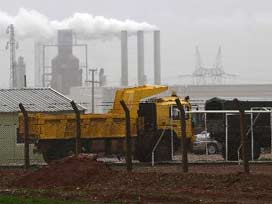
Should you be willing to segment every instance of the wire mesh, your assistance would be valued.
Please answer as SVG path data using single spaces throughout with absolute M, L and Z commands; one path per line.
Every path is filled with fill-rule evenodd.
M 194 142 L 192 143 L 188 157 L 189 162 L 195 163 L 218 162 L 237 162 L 241 163 L 242 147 L 240 139 L 240 132 L 239 113 L 227 113 L 227 111 L 219 113 L 206 113 L 203 111 L 199 113 L 196 112 L 192 113 L 192 119 L 194 124 L 194 131 L 196 138 Z M 271 112 L 269 111 L 265 112 L 256 110 L 254 113 L 246 112 L 246 129 L 245 133 L 248 139 L 249 143 L 248 151 L 250 160 L 257 162 L 268 161 L 272 161 L 271 146 L 272 137 L 271 132 Z M 181 161 L 181 152 L 180 149 L 174 153 L 174 161 Z
M 197 138 L 190 146 L 190 151 L 188 155 L 189 162 L 214 162 L 237 161 L 241 161 L 241 154 L 238 150 L 240 146 L 238 145 L 233 145 L 230 141 L 232 134 L 239 132 L 239 125 L 237 119 L 238 114 L 230 113 L 205 113 L 200 111 L 199 113 L 191 113 L 194 126 L 194 134 Z M 257 156 L 253 156 L 253 160 L 260 162 L 272 160 L 271 147 L 272 138 L 271 135 L 271 112 L 256 111 L 253 113 L 247 112 L 246 117 L 247 126 L 246 131 L 250 141 L 250 146 L 254 153 L 257 144 Z M 18 133 L 18 118 L 11 116 L 5 116 L 0 119 L 0 165 L 20 165 L 24 164 L 24 147 L 23 140 Z M 180 162 L 182 157 L 181 144 L 181 139 L 171 131 L 169 137 L 178 138 L 171 141 L 171 150 L 173 153 L 173 162 Z M 110 142 L 110 149 L 115 150 L 111 153 L 118 158 L 121 154 L 124 159 L 125 145 L 124 134 L 121 138 L 119 134 L 117 139 Z M 31 164 L 44 164 L 45 162 L 41 154 L 33 154 L 34 147 L 33 140 L 30 146 L 30 160 Z M 97 147 L 98 152 L 105 152 L 105 138 L 100 139 L 102 140 L 93 141 L 92 147 Z M 171 129 L 175 125 L 171 119 L 166 129 Z M 226 158 L 226 152 L 235 154 L 234 158 Z M 137 133 L 136 128 L 134 128 L 132 136 L 135 142 L 137 135 L 134 133 Z M 136 127 L 135 118 L 131 118 L 132 128 Z M 220 135 L 215 136 L 215 130 L 220 130 Z M 125 133 L 125 126 L 120 127 L 123 128 Z

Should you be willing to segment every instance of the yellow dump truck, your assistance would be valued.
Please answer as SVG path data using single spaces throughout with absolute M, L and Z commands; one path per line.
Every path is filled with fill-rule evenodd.
M 155 158 L 158 160 L 166 160 L 171 158 L 171 143 L 176 150 L 180 140 L 178 139 L 181 135 L 181 131 L 179 117 L 179 112 L 175 103 L 177 96 L 173 96 L 161 98 L 153 98 L 142 101 L 144 99 L 155 95 L 167 90 L 167 86 L 146 86 L 127 88 L 120 89 L 116 91 L 114 103 L 112 108 L 107 114 L 81 114 L 81 139 L 82 151 L 87 152 L 97 152 L 102 151 L 108 153 L 122 153 L 125 147 L 124 143 L 126 134 L 125 121 L 125 113 L 121 106 L 120 101 L 124 100 L 130 111 L 131 121 L 131 133 L 135 158 L 141 161 L 150 161 L 152 149 L 161 135 L 162 138 L 155 152 Z M 42 153 L 46 161 L 58 159 L 66 156 L 72 153 L 75 148 L 75 143 L 76 127 L 75 114 L 47 114 L 40 113 L 36 114 L 29 114 L 29 132 L 31 139 L 35 141 L 36 151 Z M 186 118 L 187 136 L 189 141 L 193 136 L 193 128 L 191 115 L 187 114 Z M 22 114 L 19 119 L 19 134 L 23 135 L 24 129 Z M 189 100 L 181 99 L 181 102 L 186 110 L 190 110 L 191 106 Z

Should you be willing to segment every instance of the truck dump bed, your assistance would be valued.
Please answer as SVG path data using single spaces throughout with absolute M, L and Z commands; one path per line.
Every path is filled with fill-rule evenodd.
M 91 138 L 95 139 L 104 138 L 120 138 L 125 137 L 125 115 L 119 101 L 124 100 L 130 110 L 131 120 L 131 136 L 137 136 L 137 113 L 140 101 L 147 97 L 152 96 L 167 90 L 167 86 L 146 86 L 127 88 L 121 89 L 116 92 L 115 98 L 112 110 L 105 114 L 83 114 L 80 116 L 81 120 L 81 138 Z M 76 129 L 75 114 L 56 114 L 58 115 L 38 113 L 39 114 L 29 114 L 29 134 L 32 139 L 70 139 L 75 137 Z M 23 134 L 24 130 L 22 114 L 19 118 L 19 133 Z

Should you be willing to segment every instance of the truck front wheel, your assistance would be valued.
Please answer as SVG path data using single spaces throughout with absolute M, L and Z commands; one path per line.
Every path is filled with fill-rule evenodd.
M 171 156 L 171 130 L 166 130 L 163 132 L 163 130 L 158 130 L 160 131 L 149 133 L 145 132 L 140 135 L 139 134 L 136 141 L 135 154 L 135 158 L 139 160 L 141 162 L 148 162 L 152 161 L 152 151 L 162 134 L 163 133 L 163 135 L 154 152 L 154 160 L 157 161 L 168 161 L 172 159 Z M 177 149 L 178 145 L 176 145 L 176 141 L 178 141 L 176 138 L 175 134 L 173 134 L 174 138 L 174 150 Z

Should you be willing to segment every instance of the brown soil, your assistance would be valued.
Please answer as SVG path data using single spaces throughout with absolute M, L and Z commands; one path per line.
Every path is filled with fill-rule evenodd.
M 14 183 L 15 186 L 37 188 L 35 187 L 43 188 L 47 188 L 63 186 L 81 186 L 89 183 L 90 182 L 95 182 L 99 181 L 102 182 L 111 174 L 111 170 L 104 163 L 96 161 L 96 157 L 92 155 L 86 155 L 82 154 L 77 157 L 74 156 L 65 158 L 61 160 L 53 162 L 46 166 L 36 171 L 28 173 Z
M 249 175 L 242 173 L 242 166 L 234 165 L 198 165 L 190 166 L 189 173 L 182 173 L 182 169 L 181 165 L 169 166 L 166 165 L 154 167 L 134 167 L 133 172 L 129 173 L 125 171 L 125 167 L 110 168 L 102 162 L 98 162 L 92 157 L 82 155 L 79 157 L 70 157 L 51 164 L 38 170 L 26 172 L 18 170 L 11 171 L 5 170 L 0 171 L 2 189 L 8 187 L 12 189 L 31 189 L 31 196 L 36 192 L 39 196 L 56 197 L 67 199 L 96 200 L 110 203 L 117 200 L 121 203 L 187 203 L 231 203 L 236 204 L 248 203 L 257 204 L 272 203 L 272 165 L 251 165 L 251 172 Z M 3 179 L 8 177 L 8 180 Z

